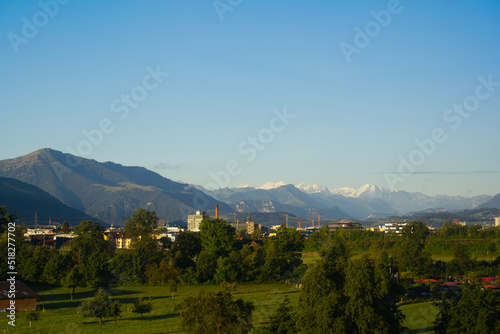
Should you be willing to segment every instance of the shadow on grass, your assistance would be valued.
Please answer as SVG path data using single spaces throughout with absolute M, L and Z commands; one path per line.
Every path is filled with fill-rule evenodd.
M 93 291 L 82 292 L 73 294 L 73 300 L 71 300 L 71 293 L 49 294 L 41 295 L 38 299 L 38 304 L 46 309 L 56 309 L 70 307 L 80 306 L 80 305 L 84 299 L 94 297 L 97 290 L 91 290 Z M 112 298 L 137 294 L 142 292 L 126 290 L 115 295 L 111 295 L 111 299 Z M 131 302 L 128 300 L 134 300 L 130 303 L 132 303 L 136 300 L 135 299 L 129 298 L 116 298 L 121 301 Z
M 423 328 L 417 329 L 407 330 L 402 333 L 404 334 L 409 334 L 426 333 L 434 333 L 434 327 L 426 327 L 428 328 Z

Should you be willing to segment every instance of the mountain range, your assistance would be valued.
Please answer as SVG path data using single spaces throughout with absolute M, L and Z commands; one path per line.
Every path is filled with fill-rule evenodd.
M 67 205 L 83 212 L 90 216 L 107 223 L 123 225 L 126 217 L 131 215 L 133 211 L 141 207 L 156 211 L 160 219 L 172 222 L 185 220 L 188 215 L 200 208 L 208 211 L 218 204 L 221 211 L 232 212 L 232 208 L 223 202 L 218 201 L 189 185 L 172 181 L 142 167 L 127 167 L 111 162 L 98 162 L 94 160 L 81 158 L 50 149 L 42 149 L 24 156 L 7 160 L 0 161 L 0 176 L 16 179 L 40 188 Z
M 268 182 L 256 188 L 246 184 L 236 188 L 227 188 L 215 190 L 200 189 L 217 199 L 225 202 L 234 207 L 239 211 L 245 208 L 250 208 L 255 211 L 263 212 L 275 209 L 285 210 L 301 216 L 308 217 L 302 213 L 312 210 L 321 210 L 327 219 L 350 218 L 361 219 L 391 216 L 395 213 L 402 215 L 407 213 L 432 209 L 440 209 L 449 211 L 473 209 L 485 204 L 493 198 L 487 195 L 483 195 L 471 197 L 439 195 L 435 196 L 430 196 L 417 192 L 413 193 L 405 191 L 392 191 L 386 188 L 368 184 L 357 189 L 348 187 L 333 189 L 317 184 L 311 185 L 304 183 L 297 185 L 287 184 L 282 181 L 277 182 Z M 280 204 L 300 208 L 300 211 L 292 211 L 278 205 Z
M 283 182 L 268 182 L 256 188 L 244 183 L 240 187 L 208 190 L 200 186 L 173 181 L 143 167 L 130 167 L 110 162 L 99 162 L 46 148 L 21 157 L 0 161 L 0 177 L 15 179 L 39 188 L 67 206 L 106 223 L 123 225 L 125 218 L 140 207 L 156 211 L 159 218 L 169 222 L 185 222 L 188 214 L 192 214 L 197 210 L 202 210 L 213 216 L 215 205 L 218 205 L 221 216 L 232 217 L 234 212 L 243 213 L 253 212 L 262 217 L 268 213 L 274 222 L 285 212 L 298 217 L 309 218 L 309 212 L 321 213 L 321 220 L 331 220 L 344 218 L 357 219 L 375 218 L 392 216 L 396 211 L 398 215 L 432 209 L 449 211 L 471 209 L 479 207 L 499 207 L 500 195 L 493 197 L 486 195 L 472 197 L 452 196 L 431 196 L 403 191 L 391 191 L 385 188 L 367 184 L 357 189 L 348 187 L 333 189 L 318 184 L 310 185 L 305 183 L 294 185 Z M 25 207 L 30 212 L 41 210 L 42 204 L 31 198 L 34 205 Z M 0 197 L 0 206 L 4 200 Z

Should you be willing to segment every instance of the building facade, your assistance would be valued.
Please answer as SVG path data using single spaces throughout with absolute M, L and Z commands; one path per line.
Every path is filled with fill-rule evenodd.
M 350 220 L 342 219 L 344 220 L 340 220 L 337 222 L 330 222 L 326 224 L 329 226 L 330 231 L 334 231 L 339 229 L 354 230 L 362 230 L 363 228 L 361 223 L 358 223 Z
M 248 216 L 246 222 L 245 222 L 240 221 L 228 223 L 234 228 L 235 228 L 237 233 L 243 231 L 248 234 L 251 235 L 254 233 L 255 229 L 255 223 L 252 221 L 250 216 Z
M 193 215 L 188 215 L 188 231 L 193 232 L 200 232 L 200 227 L 201 223 L 206 216 L 206 213 L 199 210 Z
M 384 226 L 384 230 L 385 234 L 394 233 L 398 235 L 402 235 L 402 233 L 404 226 L 408 223 L 406 222 L 386 222 Z

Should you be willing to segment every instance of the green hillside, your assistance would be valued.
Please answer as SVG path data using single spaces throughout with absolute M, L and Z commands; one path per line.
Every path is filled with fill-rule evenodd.
M 27 155 L 13 159 L 0 161 L 0 176 L 14 178 L 35 186 L 39 187 L 64 203 L 102 221 L 119 225 L 123 224 L 125 217 L 131 215 L 133 211 L 140 207 L 156 211 L 160 219 L 164 219 L 171 222 L 185 220 L 188 215 L 199 209 L 209 212 L 218 204 L 221 211 L 232 212 L 233 210 L 226 204 L 218 201 L 196 189 L 185 184 L 172 181 L 142 167 L 128 167 L 109 162 L 101 163 L 94 160 L 82 158 L 49 149 L 42 149 Z
M 37 214 L 37 219 L 40 224 L 46 224 L 50 219 L 54 222 L 62 222 L 66 220 L 73 225 L 77 224 L 81 221 L 94 219 L 92 217 L 80 211 L 66 205 L 46 192 L 36 187 L 15 179 L 0 177 L 0 205 L 6 205 L 10 212 L 18 212 L 18 218 L 23 222 L 34 223 L 35 211 Z

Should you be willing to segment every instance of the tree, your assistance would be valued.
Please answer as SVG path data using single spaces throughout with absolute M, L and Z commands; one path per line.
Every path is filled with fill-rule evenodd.
M 71 268 L 67 274 L 62 280 L 63 285 L 72 289 L 71 295 L 71 299 L 73 298 L 72 297 L 75 292 L 76 287 L 84 287 L 86 286 L 84 277 L 80 272 L 80 271 L 79 267 L 75 265 L 73 268 Z
M 125 225 L 125 229 L 126 235 L 136 241 L 137 240 L 143 238 L 150 238 L 153 233 L 158 226 L 158 218 L 155 211 L 148 211 L 142 208 L 139 208 L 130 216 L 126 218 Z
M 197 297 L 189 297 L 184 300 L 181 305 L 183 312 L 183 326 L 186 331 L 193 334 L 220 334 L 225 333 L 240 334 L 249 333 L 253 327 L 251 321 L 251 316 L 254 306 L 252 302 L 246 302 L 241 299 L 234 300 L 230 292 L 226 289 L 219 292 L 201 291 Z
M 348 333 L 348 320 L 346 316 L 345 307 L 347 299 L 344 293 L 345 275 L 349 253 L 345 244 L 340 239 L 338 244 L 334 244 L 330 249 L 324 251 L 322 259 L 315 262 L 307 271 L 302 281 L 302 287 L 299 297 L 299 309 L 301 310 L 297 323 L 299 333 Z
M 211 281 L 213 279 L 217 269 L 217 258 L 213 255 L 203 250 L 197 257 L 196 262 L 196 276 L 198 281 L 202 283 Z
M 269 325 L 265 326 L 264 330 L 264 334 L 294 334 L 298 333 L 296 328 L 297 316 L 290 304 L 289 296 L 285 296 L 284 301 L 280 304 L 276 310 L 270 317 L 270 321 Z
M 66 256 L 55 250 L 51 250 L 49 259 L 46 263 L 44 267 L 43 276 L 44 281 L 53 284 L 60 284 L 63 278 L 68 274 L 69 256 Z
M 455 268 L 455 272 L 452 274 L 465 274 L 469 271 L 473 269 L 474 265 L 474 262 L 470 256 L 468 247 L 462 243 L 456 243 L 454 251 L 454 258 L 450 261 L 449 266 L 451 268 Z
M 188 232 L 179 234 L 172 246 L 172 250 L 175 254 L 175 258 L 176 266 L 181 269 L 186 269 L 190 267 L 194 267 L 195 263 L 194 259 L 202 250 L 201 240 L 199 234 L 192 232 Z
M 8 223 L 13 222 L 17 217 L 17 212 L 13 213 L 8 213 L 7 207 L 4 205 L 0 207 L 0 234 L 1 234 L 8 229 Z
M 70 231 L 70 226 L 68 222 L 68 221 L 65 220 L 62 225 L 61 232 L 65 234 L 69 233 Z
M 378 263 L 367 257 L 350 261 L 348 266 L 345 271 L 346 282 L 345 287 L 345 293 L 348 298 L 346 306 L 346 312 L 349 318 L 349 325 L 351 333 L 400 333 L 403 328 L 401 324 L 404 317 L 400 310 L 397 309 L 394 291 L 395 284 L 390 279 L 388 268 L 380 262 Z
M 87 285 L 96 286 L 106 286 L 111 277 L 111 273 L 109 264 L 114 254 L 114 249 L 111 243 L 104 239 L 104 228 L 98 222 L 88 221 L 83 221 L 74 229 L 78 236 L 72 240 L 70 253 L 74 264 L 79 266 L 80 272 L 84 277 Z
M 234 248 L 236 240 L 235 229 L 228 224 L 224 220 L 216 219 L 211 219 L 207 216 L 202 222 L 200 228 L 200 237 L 203 250 L 216 259 L 221 256 L 224 257 L 228 255 Z
M 18 271 L 24 280 L 34 282 L 39 282 L 43 280 L 43 275 L 45 266 L 48 262 L 51 257 L 51 253 L 48 247 L 38 245 L 34 247 L 24 247 L 19 251 L 17 260 L 18 266 Z
M 29 323 L 29 328 L 32 328 L 32 321 L 38 321 L 39 319 L 39 314 L 35 311 L 31 310 L 27 310 L 24 316 L 24 317 Z
M 137 283 L 144 283 L 146 280 L 146 270 L 147 266 L 156 263 L 158 263 L 162 252 L 158 251 L 156 241 L 152 239 L 145 238 L 140 240 L 136 243 L 132 252 L 132 264 L 128 264 L 132 266 L 132 275 Z
M 134 302 L 134 306 L 132 310 L 133 313 L 140 313 L 142 319 L 143 314 L 146 313 L 150 313 L 152 310 L 152 303 L 150 298 L 147 299 L 149 300 L 144 300 L 142 299 L 144 298 L 140 297 Z
M 429 234 L 430 234 L 429 229 L 427 225 L 419 221 L 414 221 L 409 223 L 408 223 L 403 227 L 403 231 L 402 232 L 404 237 L 407 238 L 411 239 L 419 243 L 423 243 Z
M 93 317 L 97 318 L 100 325 L 102 322 L 102 318 L 107 317 L 118 317 L 121 312 L 120 307 L 120 303 L 117 301 L 111 301 L 106 293 L 101 287 L 96 293 L 94 297 L 84 300 L 79 309 L 79 313 L 81 313 L 83 317 Z
M 500 296 L 489 290 L 484 290 L 477 286 L 471 285 L 463 289 L 460 297 L 450 302 L 445 301 L 442 305 L 442 309 L 435 322 L 435 331 L 440 334 L 455 333 L 476 333 L 481 334 L 496 333 L 500 333 L 500 319 L 497 314 L 500 314 Z
M 431 255 L 429 252 L 423 250 L 423 244 L 414 239 L 408 238 L 403 238 L 402 240 L 398 241 L 394 247 L 393 257 L 400 272 L 409 272 L 413 276 L 422 276 L 429 272 L 433 263 Z
M 297 323 L 299 333 L 346 333 L 350 334 L 365 333 L 400 333 L 403 328 L 401 324 L 403 316 L 396 306 L 396 284 L 390 277 L 388 267 L 381 261 L 376 261 L 367 257 L 355 260 L 347 261 L 349 253 L 345 245 L 341 242 L 329 250 L 321 260 L 316 262 L 306 273 L 299 297 L 299 307 L 301 311 Z
M 292 228 L 286 228 L 283 224 L 276 232 L 276 236 L 269 238 L 265 245 L 266 258 L 261 274 L 261 281 L 276 281 L 282 279 L 286 279 L 296 268 L 302 266 L 301 251 L 303 250 L 304 244 L 303 238 L 297 230 Z

